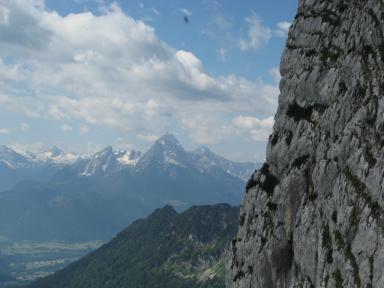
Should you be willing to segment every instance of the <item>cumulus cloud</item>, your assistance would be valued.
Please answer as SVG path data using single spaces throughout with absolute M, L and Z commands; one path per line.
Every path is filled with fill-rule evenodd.
M 62 131 L 67 132 L 74 130 L 73 129 L 73 127 L 69 125 L 65 124 L 64 124 L 60 127 Z
M 24 143 L 18 143 L 14 142 L 7 145 L 9 147 L 17 152 L 22 154 L 27 151 L 34 152 L 39 152 L 43 151 L 47 148 L 43 142 L 35 142 L 26 144 Z
M 5 7 L 0 7 L 0 23 L 3 24 L 7 24 L 9 20 L 9 14 L 10 10 Z
M 225 62 L 226 60 L 226 53 L 227 53 L 226 49 L 222 48 L 218 48 L 220 49 L 217 49 L 217 52 L 221 61 Z
M 253 140 L 258 141 L 266 141 L 272 130 L 274 122 L 274 118 L 273 117 L 269 117 L 264 119 L 260 119 L 255 117 L 247 116 L 238 116 L 233 119 L 233 124 L 240 129 L 246 129 L 251 135 Z
M 192 12 L 188 9 L 184 8 L 181 8 L 180 11 L 181 12 L 185 15 L 189 17 L 192 16 Z
M 261 117 L 267 117 L 273 114 L 277 105 L 278 88 L 274 85 L 267 85 L 260 79 L 249 80 L 236 75 L 212 76 L 205 69 L 203 62 L 191 52 L 177 49 L 160 40 L 152 27 L 127 15 L 117 4 L 112 4 L 97 15 L 90 12 L 73 13 L 63 16 L 54 11 L 46 10 L 43 0 L 5 0 L 0 2 L 0 108 L 23 113 L 29 117 L 52 119 L 65 123 L 78 120 L 86 126 L 95 125 L 115 128 L 127 132 L 131 131 L 147 137 L 167 131 L 182 130 L 200 143 L 217 143 L 236 128 L 233 117 L 255 113 Z M 268 42 L 271 33 L 254 15 L 246 19 L 250 26 L 249 37 L 242 45 L 243 49 L 256 49 Z M 67 124 L 63 124 L 62 131 L 71 131 Z M 83 134 L 88 130 L 80 128 Z
M 0 134 L 9 134 L 10 132 L 10 130 L 5 128 L 0 128 Z
M 86 125 L 81 125 L 80 128 L 80 133 L 83 134 L 87 134 L 89 131 L 90 130 L 88 126 Z
M 22 122 L 24 123 L 20 123 L 20 129 L 21 131 L 25 132 L 30 130 L 30 126 L 26 123 Z
M 282 30 L 286 32 L 288 32 L 290 27 L 292 24 L 293 23 L 286 21 L 281 22 L 277 23 L 277 27 Z
M 272 36 L 272 30 L 262 24 L 262 22 L 255 13 L 251 13 L 253 14 L 245 19 L 248 25 L 248 33 L 247 38 L 241 39 L 239 43 L 239 48 L 244 51 L 249 50 L 257 50 L 268 44 Z
M 148 142 L 151 143 L 155 142 L 161 135 L 155 134 L 139 134 L 138 136 L 139 138 Z
M 158 16 L 162 15 L 161 14 L 155 7 L 152 7 L 151 12 L 152 10 L 152 13 Z
M 274 81 L 278 83 L 278 81 L 279 83 L 281 79 L 281 75 L 280 72 L 279 67 L 274 67 L 276 68 L 271 68 L 269 71 L 270 76 L 274 79 Z
M 287 34 L 292 23 L 287 21 L 283 21 L 276 24 L 277 28 L 276 32 L 275 30 L 275 35 L 278 37 L 286 37 Z

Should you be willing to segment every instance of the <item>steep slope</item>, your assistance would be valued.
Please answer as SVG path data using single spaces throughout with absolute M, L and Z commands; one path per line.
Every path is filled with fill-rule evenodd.
M 192 207 L 180 215 L 169 206 L 157 210 L 146 219 L 136 221 L 109 243 L 77 262 L 51 276 L 37 281 L 26 287 L 31 288 L 81 288 L 87 287 L 98 288 L 119 288 L 123 287 L 148 288 L 164 287 L 171 288 L 191 288 L 196 287 L 205 288 L 224 287 L 224 264 L 223 253 L 231 238 L 235 235 L 238 226 L 237 217 L 239 209 L 223 204 L 208 206 Z
M 188 154 L 174 136 L 170 134 L 166 134 L 157 140 L 147 153 L 144 154 L 140 159 L 136 167 L 137 170 L 153 169 L 152 166 L 156 166 L 155 169 L 158 170 L 165 170 L 170 169 L 174 171 L 174 168 L 178 167 L 187 168 L 189 164 Z
M 13 150 L 5 146 L 0 146 L 0 161 L 12 168 L 29 166 L 29 162 L 27 158 L 19 154 Z
M 240 228 L 237 236 L 232 243 L 232 252 L 228 262 L 227 287 L 384 287 L 384 275 L 382 271 L 384 260 L 383 192 L 384 152 L 383 148 L 384 108 L 384 33 L 384 1 L 362 0 L 300 0 L 298 12 L 290 32 L 280 69 L 282 76 L 280 86 L 281 92 L 275 125 L 268 145 L 266 165 L 250 180 L 240 216 Z
M 203 146 L 189 153 L 189 156 L 198 168 L 206 173 L 210 173 L 217 169 L 220 169 L 231 175 L 247 181 L 256 169 L 258 169 L 261 167 L 261 163 L 244 163 L 234 162 L 224 158 L 214 153 L 206 147 Z

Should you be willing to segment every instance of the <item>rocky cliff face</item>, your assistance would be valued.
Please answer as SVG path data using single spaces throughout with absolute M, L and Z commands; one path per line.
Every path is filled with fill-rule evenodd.
M 227 266 L 227 287 L 384 287 L 384 218 L 383 214 L 384 200 L 384 132 L 384 2 L 376 0 L 299 0 L 298 13 L 292 26 L 281 63 L 281 92 L 274 130 L 269 142 L 267 152 L 267 161 L 263 168 L 255 174 L 248 184 L 244 204 L 240 213 L 240 228 L 237 236 L 232 242 L 231 253 Z

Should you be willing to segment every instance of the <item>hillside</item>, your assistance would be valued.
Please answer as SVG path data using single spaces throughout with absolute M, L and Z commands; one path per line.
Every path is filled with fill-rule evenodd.
M 171 288 L 218 288 L 224 287 L 224 251 L 237 231 L 238 219 L 238 209 L 225 204 L 220 204 L 211 206 L 194 206 L 179 215 L 170 205 L 156 210 L 146 219 L 136 221 L 118 235 L 110 242 L 94 252 L 64 269 L 52 275 L 37 281 L 26 288 L 82 288 L 86 287 L 99 288 L 119 288 L 123 287 L 148 288 L 164 287 Z

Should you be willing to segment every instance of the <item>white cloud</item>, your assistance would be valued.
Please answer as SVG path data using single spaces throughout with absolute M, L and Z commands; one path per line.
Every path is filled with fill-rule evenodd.
M 11 143 L 6 146 L 8 146 L 12 149 L 19 153 L 23 153 L 27 151 L 34 152 L 39 152 L 43 151 L 47 148 L 44 143 L 40 142 L 35 142 L 33 143 L 27 143 L 29 144 L 21 143 Z
M 221 61 L 225 62 L 226 60 L 226 53 L 227 53 L 226 49 L 222 48 L 218 48 L 220 49 L 217 49 L 217 52 Z
M 281 79 L 281 75 L 280 72 L 279 67 L 274 67 L 276 68 L 271 68 L 269 71 L 270 76 L 273 78 L 276 83 L 279 83 Z
M 277 28 L 276 32 L 275 30 L 275 35 L 278 37 L 286 37 L 290 27 L 291 27 L 292 23 L 287 21 L 283 21 L 276 24 Z
M 10 12 L 8 8 L 6 7 L 0 7 L 0 24 L 2 24 L 3 25 L 8 23 L 9 19 L 9 12 Z
M 287 21 L 285 21 L 277 23 L 277 27 L 282 30 L 286 32 L 288 32 L 290 27 L 291 27 L 292 23 Z
M 73 1 L 79 4 L 82 4 L 90 2 L 93 2 L 97 4 L 103 4 L 106 2 L 103 0 L 75 0 Z
M 264 119 L 260 119 L 255 117 L 247 116 L 238 116 L 233 119 L 233 121 L 234 125 L 238 128 L 247 130 L 251 135 L 252 139 L 255 141 L 266 141 L 272 131 L 273 126 L 274 122 L 274 118 L 273 117 L 269 117 Z
M 250 129 L 259 127 L 262 128 L 271 129 L 273 126 L 274 121 L 272 117 L 270 117 L 263 119 L 259 119 L 255 117 L 245 116 L 239 116 L 235 118 L 234 117 L 234 122 L 237 127 L 242 128 Z
M 226 15 L 221 14 L 216 12 L 213 16 L 211 16 L 210 22 L 216 26 L 218 28 L 223 31 L 230 29 L 233 25 L 233 19 L 232 19 Z
M 10 130 L 5 128 L 0 128 L 0 134 L 9 134 L 10 132 Z
M 139 134 L 138 137 L 139 138 L 146 141 L 150 143 L 152 143 L 158 139 L 159 139 L 160 135 L 154 134 Z
M 240 40 L 239 44 L 239 48 L 244 51 L 249 50 L 257 50 L 268 44 L 272 36 L 272 31 L 270 28 L 263 26 L 262 22 L 255 13 L 251 13 L 253 14 L 245 19 L 249 27 L 247 38 Z
M 113 4 L 96 16 L 90 12 L 74 13 L 62 16 L 55 12 L 46 9 L 42 0 L 0 0 L 0 11 L 10 10 L 6 24 L 0 24 L 0 108 L 21 112 L 29 117 L 59 120 L 63 123 L 79 120 L 84 125 L 79 131 L 86 134 L 88 125 L 114 128 L 127 132 L 131 132 L 151 140 L 162 132 L 179 130 L 189 135 L 198 143 L 217 143 L 231 136 L 236 127 L 232 120 L 233 116 L 254 114 L 262 118 L 268 117 L 274 113 L 277 106 L 278 89 L 277 85 L 267 85 L 260 79 L 248 80 L 237 75 L 213 76 L 206 72 L 203 62 L 190 51 L 178 50 L 158 39 L 153 28 L 126 15 L 117 4 Z M 268 42 L 270 36 L 268 31 L 254 15 L 247 20 L 250 25 L 249 41 L 245 44 L 247 49 L 253 49 Z M 73 128 L 66 124 L 61 127 L 64 132 Z M 5 56 L 15 60 L 10 63 L 4 63 Z M 256 36 L 259 32 L 267 36 Z
M 190 131 L 190 135 L 194 142 L 201 144 L 216 144 L 224 141 L 224 140 L 234 136 L 234 127 L 231 123 L 227 121 L 223 121 L 214 115 L 209 115 L 205 113 L 197 113 L 198 114 L 190 115 L 186 115 L 183 118 L 183 126 Z
M 159 16 L 162 14 L 154 7 L 153 6 L 151 10 L 153 13 L 154 14 L 158 16 Z
M 62 131 L 67 132 L 72 131 L 73 130 L 72 126 L 65 124 L 64 124 L 60 127 Z
M 86 125 L 81 125 L 80 128 L 80 133 L 83 134 L 87 134 L 89 131 L 90 130 L 88 126 Z
M 30 127 L 26 122 L 25 124 L 24 122 L 20 124 L 20 130 L 24 132 L 27 131 L 31 130 L 30 129 Z
M 185 15 L 189 17 L 192 16 L 192 12 L 189 10 L 185 8 L 181 8 L 180 11 L 181 12 Z

